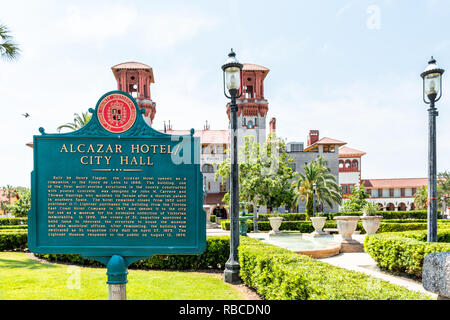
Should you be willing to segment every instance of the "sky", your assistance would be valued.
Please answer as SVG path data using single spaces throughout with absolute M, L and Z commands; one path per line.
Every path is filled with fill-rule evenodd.
M 163 121 L 170 121 L 174 129 L 202 129 L 207 119 L 212 129 L 228 129 L 221 67 L 232 47 L 240 62 L 258 64 L 271 69 L 265 80 L 265 97 L 269 102 L 268 120 L 275 116 L 277 120 L 277 135 L 287 141 L 305 142 L 310 129 L 320 130 L 320 135 L 348 142 L 346 146 L 367 152 L 362 161 L 362 179 L 427 177 L 428 139 L 428 106 L 422 101 L 422 81 L 420 75 L 433 55 L 441 68 L 450 69 L 450 2 L 445 0 L 390 0 L 252 1 L 248 0 L 210 1 L 60 1 L 0 1 L 0 23 L 8 26 L 22 53 L 16 62 L 0 60 L 0 185 L 30 186 L 30 174 L 33 169 L 33 151 L 26 145 L 42 126 L 46 132 L 55 132 L 59 125 L 73 121 L 74 115 L 95 107 L 98 100 L 104 93 L 116 89 L 116 82 L 110 67 L 126 61 L 137 61 L 152 66 L 155 79 L 150 90 L 157 109 L 153 127 L 163 129 Z M 437 104 L 437 167 L 439 172 L 450 169 L 450 81 L 445 73 L 443 79 L 443 97 Z M 26 118 L 21 115 L 27 112 L 32 116 Z

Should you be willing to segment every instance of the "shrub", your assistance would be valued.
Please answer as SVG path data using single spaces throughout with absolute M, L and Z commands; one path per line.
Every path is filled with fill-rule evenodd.
M 376 279 L 364 274 L 344 269 L 301 255 L 296 254 L 288 250 L 264 243 L 254 239 L 242 237 L 239 249 L 239 259 L 241 267 L 241 277 L 244 283 L 253 288 L 265 299 L 276 300 L 373 300 L 402 299 L 406 300 L 415 299 L 426 299 L 430 297 L 420 293 L 410 291 L 402 287 L 394 285 L 385 281 Z
M 386 219 L 427 219 L 427 210 L 417 210 L 413 211 L 380 211 L 381 215 Z M 442 216 L 439 209 L 438 211 L 438 218 L 442 220 Z
M 427 227 L 427 223 L 422 221 L 413 223 L 408 220 L 397 222 L 386 222 L 382 220 L 377 233 L 406 231 L 417 230 L 425 230 Z M 301 233 L 309 233 L 314 231 L 311 221 L 283 221 L 279 229 L 281 231 L 298 231 Z M 269 221 L 258 221 L 258 231 L 270 231 L 271 227 Z M 337 228 L 337 224 L 335 220 L 327 220 L 325 223 L 324 228 Z M 230 220 L 221 220 L 221 228 L 224 230 L 230 230 Z M 365 233 L 361 220 L 359 221 L 356 230 L 363 234 Z M 248 232 L 253 232 L 253 221 L 246 221 L 248 228 Z
M 194 270 L 217 269 L 223 269 L 228 258 L 230 250 L 229 243 L 229 237 L 207 237 L 206 249 L 201 255 L 155 255 L 150 258 L 134 262 L 128 267 L 131 269 L 160 269 L 185 270 L 190 269 Z M 100 267 L 104 266 L 102 263 L 85 258 L 78 254 L 46 254 L 42 255 L 36 255 L 50 261 L 67 263 L 88 266 L 95 266 Z
M 8 228 L 6 229 L 0 229 L 0 251 L 13 250 L 21 250 L 26 249 L 28 245 L 27 238 L 28 234 L 26 229 L 16 229 Z
M 0 232 L 10 230 L 17 230 L 28 229 L 28 226 L 26 225 L 0 225 Z
M 379 215 L 379 212 L 378 205 L 374 203 L 369 202 L 365 204 L 361 211 L 362 211 L 363 215 L 368 216 L 375 216 Z
M 450 251 L 450 229 L 446 228 L 438 231 L 438 243 L 430 243 L 426 242 L 427 231 L 423 231 L 390 233 L 371 235 L 366 237 L 364 243 L 365 250 L 378 264 L 382 268 L 390 271 L 410 274 L 420 278 L 422 274 L 422 268 L 425 255 L 436 252 L 446 252 Z
M 424 230 L 428 227 L 426 223 L 406 223 L 404 222 L 400 223 L 384 222 L 382 221 L 378 230 L 377 229 L 377 233 L 394 232 L 409 231 L 416 230 Z
M 0 218 L 0 225 L 27 225 L 27 218 Z
M 327 217 L 329 220 L 333 220 L 335 216 L 360 216 L 363 214 L 360 212 L 339 212 L 335 213 L 329 213 L 328 212 Z
M 286 213 L 284 214 L 259 214 L 258 217 L 258 221 L 268 221 L 268 218 L 272 217 L 279 216 L 284 218 L 284 221 L 302 221 L 306 220 L 306 213 Z
M 216 220 L 216 216 L 214 215 L 210 215 L 210 222 L 215 223 Z
M 314 229 L 310 221 L 283 221 L 280 227 L 279 231 L 298 231 L 302 233 L 309 233 L 315 230 Z M 269 231 L 272 229 L 269 221 L 258 221 L 258 231 Z M 224 230 L 230 230 L 230 220 L 221 220 L 221 228 Z M 327 221 L 325 227 L 336 228 L 336 221 Z M 254 221 L 250 220 L 246 222 L 248 227 L 248 232 L 253 231 L 253 222 Z
M 384 219 L 427 219 L 427 210 L 417 210 L 413 211 L 379 211 L 378 213 L 379 215 L 383 216 Z M 362 212 L 340 212 L 336 213 L 328 213 L 328 219 L 332 220 L 334 218 L 333 217 L 341 215 L 342 216 L 348 215 L 355 216 L 362 215 Z M 438 211 L 438 218 L 442 220 L 442 216 L 439 209 Z

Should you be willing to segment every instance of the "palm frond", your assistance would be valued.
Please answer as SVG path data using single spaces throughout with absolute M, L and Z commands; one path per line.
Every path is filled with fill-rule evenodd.
M 67 123 L 56 128 L 60 133 L 61 129 L 66 128 L 74 131 L 79 129 L 86 125 L 90 120 L 92 115 L 87 112 L 82 112 L 81 115 L 77 113 L 74 114 L 74 121 L 71 123 Z
M 0 58 L 7 60 L 12 60 L 17 59 L 20 55 L 20 50 L 18 45 L 12 41 L 12 36 L 8 33 L 10 32 L 8 28 L 4 25 L 0 25 Z

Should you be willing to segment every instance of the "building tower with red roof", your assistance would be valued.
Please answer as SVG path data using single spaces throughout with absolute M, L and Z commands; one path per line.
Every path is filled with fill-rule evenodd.
M 351 193 L 351 187 L 361 184 L 361 159 L 366 153 L 362 151 L 358 150 L 345 146 L 339 149 L 339 161 L 338 165 L 339 169 L 339 180 L 342 190 L 343 196 L 348 197 Z
M 328 168 L 330 169 L 330 173 L 336 178 L 336 181 L 339 185 L 340 175 L 338 171 L 338 156 L 339 148 L 345 145 L 346 142 L 326 137 L 320 138 L 319 134 L 319 130 L 310 130 L 307 139 L 307 145 L 304 149 L 304 142 L 290 142 L 286 145 L 289 156 L 294 160 L 291 164 L 291 168 L 295 171 L 304 173 L 304 166 L 314 160 L 321 156 L 326 160 Z M 325 204 L 322 208 L 323 212 L 338 212 L 339 208 L 338 204 L 335 204 L 331 207 Z M 306 208 L 304 202 L 299 202 L 298 212 L 305 212 Z
M 117 83 L 117 89 L 131 94 L 136 100 L 140 108 L 145 109 L 144 120 L 151 126 L 156 113 L 156 103 L 152 101 L 150 87 L 151 83 L 154 83 L 154 78 L 153 71 L 151 67 L 142 63 L 136 62 L 126 62 L 114 66 L 111 68 L 116 79 Z
M 261 143 L 265 142 L 266 138 L 266 117 L 268 110 L 268 102 L 264 97 L 264 80 L 270 70 L 262 66 L 254 64 L 244 64 L 242 72 L 242 84 L 243 90 L 242 95 L 236 102 L 238 106 L 238 145 L 244 145 L 245 137 L 249 136 L 253 136 L 256 142 Z M 230 105 L 228 102 L 227 109 L 228 118 L 230 119 Z

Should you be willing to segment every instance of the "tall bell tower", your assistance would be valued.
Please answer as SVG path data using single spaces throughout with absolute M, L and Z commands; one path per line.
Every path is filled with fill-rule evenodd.
M 242 71 L 242 95 L 236 102 L 238 106 L 238 145 L 243 145 L 246 136 L 253 136 L 256 142 L 261 143 L 265 142 L 266 138 L 266 117 L 268 110 L 268 102 L 264 97 L 264 80 L 270 70 L 262 66 L 251 64 L 244 64 Z M 228 117 L 230 120 L 230 106 L 228 103 L 227 110 Z
M 117 88 L 132 95 L 136 100 L 140 108 L 146 109 L 143 116 L 145 121 L 151 126 L 156 112 L 156 103 L 152 101 L 150 87 L 151 83 L 154 83 L 154 77 L 152 68 L 150 66 L 137 62 L 125 62 L 112 67 L 112 70 L 117 82 Z

